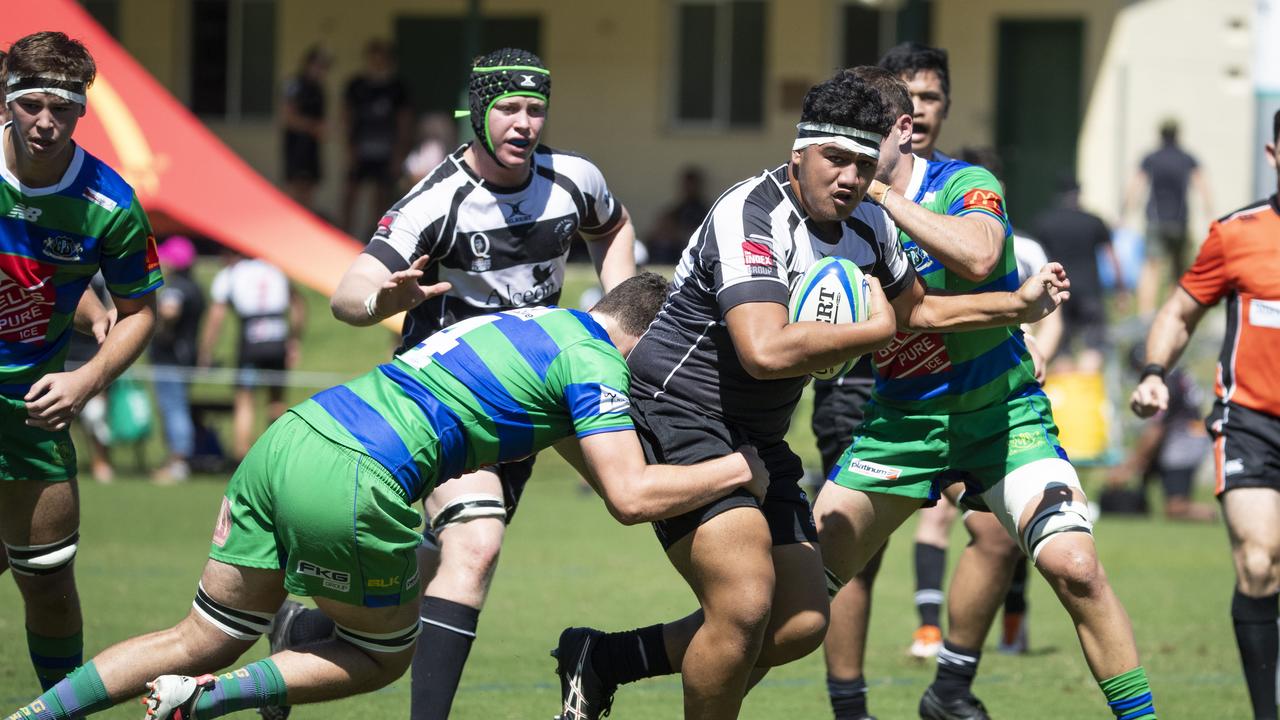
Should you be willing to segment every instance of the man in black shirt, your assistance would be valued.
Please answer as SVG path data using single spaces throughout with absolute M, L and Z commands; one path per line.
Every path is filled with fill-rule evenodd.
M 1063 360 L 1074 354 L 1078 370 L 1087 373 L 1097 372 L 1101 369 L 1106 342 L 1106 323 L 1102 285 L 1097 267 L 1097 253 L 1100 248 L 1114 269 L 1113 276 L 1119 281 L 1123 276 L 1111 242 L 1110 230 L 1102 219 L 1082 209 L 1079 202 L 1080 188 L 1073 176 L 1061 178 L 1059 204 L 1042 212 L 1034 221 L 1033 234 L 1042 243 L 1049 260 L 1062 263 L 1067 269 L 1072 280 L 1072 301 L 1063 306 L 1065 353 L 1061 353 Z
M 191 278 L 191 268 L 196 256 L 195 248 L 187 237 L 173 235 L 156 249 L 167 280 L 158 297 L 156 331 L 151 343 L 149 357 L 157 372 L 155 391 L 163 422 L 165 439 L 169 452 L 168 461 L 152 477 L 158 483 L 179 482 L 186 479 L 189 473 L 188 461 L 194 452 L 195 432 L 189 406 L 189 382 L 184 371 L 196 365 L 198 350 L 198 330 L 207 304 L 200 286 Z
M 351 232 L 354 211 L 362 186 L 371 182 L 375 192 L 372 205 L 378 212 L 390 206 L 398 168 L 407 150 L 411 121 L 406 89 L 396 74 L 390 45 L 384 40 L 376 39 L 369 42 L 364 52 L 365 68 L 349 80 L 345 90 L 343 115 L 346 132 L 346 173 L 339 225 L 345 231 Z
M 313 210 L 313 197 L 315 188 L 321 178 L 320 141 L 323 137 L 326 108 L 324 82 L 330 63 L 329 54 L 318 46 L 312 46 L 306 54 L 298 74 L 289 80 L 285 86 L 283 113 L 284 135 L 283 142 L 285 191 L 298 203 Z

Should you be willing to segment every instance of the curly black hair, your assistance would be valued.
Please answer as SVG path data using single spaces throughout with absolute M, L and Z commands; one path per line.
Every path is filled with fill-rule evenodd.
M 884 135 L 888 133 L 895 119 L 893 112 L 876 89 L 853 73 L 842 71 L 833 77 L 812 87 L 805 96 L 801 116 L 801 122 L 829 123 L 851 127 Z
M 902 43 L 890 49 L 879 61 L 880 66 L 900 76 L 913 76 L 919 71 L 931 70 L 937 74 L 946 100 L 946 107 L 950 105 L 949 63 L 947 50 L 912 41 Z

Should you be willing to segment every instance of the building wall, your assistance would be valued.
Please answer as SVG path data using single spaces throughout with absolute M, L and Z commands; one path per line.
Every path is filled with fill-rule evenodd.
M 1158 126 L 1164 118 L 1177 118 L 1182 126 L 1182 145 L 1199 158 L 1214 189 L 1212 211 L 1214 217 L 1250 200 L 1250 171 L 1257 148 L 1251 147 L 1252 100 L 1249 73 L 1251 3 L 1247 0 L 1139 0 L 1131 3 L 1118 0 L 969 0 L 965 2 L 935 2 L 935 41 L 950 51 L 954 104 L 940 144 L 944 149 L 969 144 L 994 144 L 998 24 L 1001 19 L 1076 18 L 1085 20 L 1082 124 L 1076 172 L 1082 183 L 1085 204 L 1114 222 L 1117 218 L 1124 189 L 1142 156 L 1156 147 Z M 1209 219 L 1193 201 L 1193 227 L 1202 228 Z M 1136 211 L 1127 217 L 1131 225 L 1141 219 Z

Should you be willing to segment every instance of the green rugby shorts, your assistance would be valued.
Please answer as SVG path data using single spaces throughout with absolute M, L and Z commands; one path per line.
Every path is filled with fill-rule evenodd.
M 49 431 L 25 425 L 28 416 L 25 400 L 0 395 L 0 481 L 30 481 L 61 482 L 74 479 L 77 472 L 77 461 L 69 430 Z

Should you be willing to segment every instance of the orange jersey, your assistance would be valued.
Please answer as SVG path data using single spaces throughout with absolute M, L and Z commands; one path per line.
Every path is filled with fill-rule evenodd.
M 1227 297 L 1227 328 L 1219 361 L 1215 390 L 1221 401 L 1235 404 L 1274 416 L 1280 416 L 1280 198 L 1274 195 L 1269 201 L 1260 201 L 1214 222 L 1194 264 L 1180 279 L 1180 286 L 1202 305 L 1212 305 Z

